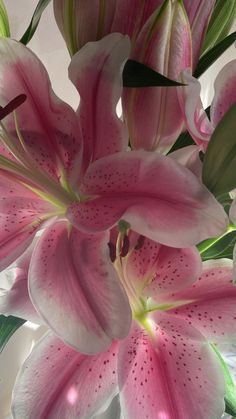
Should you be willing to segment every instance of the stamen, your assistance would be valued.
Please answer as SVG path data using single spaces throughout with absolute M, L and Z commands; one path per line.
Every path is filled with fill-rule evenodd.
M 16 109 L 20 106 L 26 101 L 27 97 L 25 94 L 20 94 L 12 100 L 4 107 L 0 106 L 0 120 L 4 119 L 4 118 L 10 114 Z
M 14 110 L 13 114 L 14 122 L 17 135 L 21 145 L 25 152 L 26 153 L 29 155 L 29 153 L 25 145 L 25 143 L 22 135 L 20 129 L 16 113 Z
M 128 253 L 129 251 L 129 247 L 130 243 L 128 235 L 124 235 L 122 244 L 120 254 L 121 257 L 125 257 Z
M 115 263 L 116 257 L 116 247 L 112 242 L 108 242 L 108 243 L 110 258 L 113 264 L 114 261 Z

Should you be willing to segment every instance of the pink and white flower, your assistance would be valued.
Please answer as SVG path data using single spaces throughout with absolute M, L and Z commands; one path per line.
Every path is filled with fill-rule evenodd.
M 4 269 L 19 257 L 28 247 L 39 229 L 45 229 L 31 255 L 28 277 L 31 297 L 36 309 L 57 334 L 73 347 L 85 353 L 93 353 L 103 350 L 110 345 L 112 339 L 125 337 L 130 329 L 131 315 L 127 297 L 109 258 L 108 231 L 123 218 L 139 233 L 165 244 L 173 246 L 190 246 L 204 239 L 224 232 L 227 225 L 227 218 L 222 208 L 208 191 L 191 172 L 167 157 L 142 151 L 127 152 L 128 138 L 125 125 L 116 115 L 115 109 L 122 90 L 121 73 L 123 62 L 128 57 L 129 45 L 128 38 L 118 34 L 113 34 L 97 43 L 88 44 L 73 59 L 70 68 L 70 74 L 81 95 L 81 103 L 77 113 L 54 95 L 45 69 L 35 55 L 20 43 L 7 39 L 0 39 L 0 104 L 8 107 L 1 110 L 2 114 L 19 100 L 11 101 L 26 94 L 27 100 L 1 122 L 0 193 L 0 269 Z
M 185 120 L 186 126 L 190 134 L 194 140 L 199 146 L 202 151 L 206 151 L 209 141 L 214 130 L 224 115 L 235 102 L 236 98 L 235 79 L 236 81 L 236 60 L 232 60 L 223 67 L 215 79 L 214 88 L 215 92 L 213 100 L 210 107 L 210 117 L 209 119 L 205 111 L 200 97 L 201 85 L 199 81 L 191 75 L 191 70 L 189 69 L 182 72 L 181 77 L 181 81 L 187 85 L 178 89 L 178 94 L 179 100 Z M 222 138 L 222 146 L 224 140 Z
M 175 249 L 162 246 L 145 238 L 143 244 L 133 232 L 130 237 L 130 247 L 127 256 L 120 257 L 120 237 L 117 242 L 117 257 L 114 263 L 120 279 L 129 296 L 133 314 L 133 323 L 129 335 L 122 341 L 114 340 L 107 351 L 94 356 L 83 355 L 62 343 L 59 338 L 49 333 L 36 346 L 22 368 L 14 388 L 12 410 L 14 419 L 23 418 L 28 419 L 50 417 L 90 418 L 95 417 L 106 410 L 115 396 L 119 393 L 119 398 L 122 417 L 135 419 L 141 415 L 146 418 L 160 417 L 166 419 L 196 417 L 200 419 L 220 418 L 224 410 L 225 384 L 220 364 L 211 344 L 219 342 L 229 342 L 236 335 L 236 289 L 232 284 L 232 265 L 230 261 L 223 260 L 204 262 L 202 271 L 198 252 L 194 248 L 184 249 Z M 51 381 L 50 389 L 44 384 Z

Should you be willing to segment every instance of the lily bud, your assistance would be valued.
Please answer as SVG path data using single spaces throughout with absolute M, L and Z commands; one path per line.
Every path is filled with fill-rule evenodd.
M 131 59 L 137 60 L 150 67 L 171 79 L 177 80 L 179 75 L 182 70 L 192 65 L 191 33 L 187 16 L 181 0 L 166 0 L 160 9 L 151 16 L 145 24 L 136 41 L 131 55 Z M 176 87 L 151 87 L 149 88 L 139 88 L 125 89 L 123 101 L 125 112 L 125 117 L 129 130 L 131 144 L 133 149 L 157 150 L 162 153 L 168 152 L 182 130 L 183 122 L 180 106 L 178 100 Z
M 71 56 L 78 51 L 83 45 L 90 41 L 95 41 L 113 32 L 117 32 L 129 35 L 131 40 L 135 40 L 143 25 L 153 12 L 162 4 L 162 0 L 151 0 L 147 1 L 139 0 L 84 0 L 54 0 L 54 13 L 57 24 L 65 40 Z
M 90 1 L 84 0 L 54 0 L 54 13 L 57 24 L 67 45 L 70 54 L 73 55 L 85 44 L 90 41 L 95 41 L 101 38 L 110 32 L 116 5 L 116 0 L 111 0 L 107 1 L 101 0 L 94 0 Z
M 208 26 L 209 21 L 215 5 L 216 0 L 184 0 L 184 5 L 188 16 L 192 34 L 193 63 L 193 70 L 195 69 L 198 62 L 201 50 L 205 37 Z
M 132 42 L 134 42 L 143 26 L 154 11 L 158 9 L 162 4 L 164 0 L 150 0 L 146 1 L 140 0 L 116 0 L 116 8 L 113 22 L 111 30 L 114 32 L 120 32 L 129 35 Z

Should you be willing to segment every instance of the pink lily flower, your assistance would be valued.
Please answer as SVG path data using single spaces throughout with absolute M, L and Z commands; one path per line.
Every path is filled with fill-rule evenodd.
M 203 107 L 200 96 L 201 86 L 199 81 L 191 75 L 191 69 L 182 72 L 181 77 L 182 82 L 188 85 L 177 89 L 179 100 L 185 120 L 186 126 L 191 136 L 202 151 L 206 151 L 209 140 L 214 130 L 224 115 L 226 113 L 236 100 L 236 91 L 235 87 L 236 73 L 236 60 L 232 60 L 223 67 L 216 77 L 214 85 L 215 94 L 210 109 L 210 120 L 208 117 Z
M 84 355 L 67 346 L 52 334 L 46 335 L 36 346 L 22 368 L 17 380 L 13 394 L 12 412 L 14 419 L 23 418 L 28 419 L 49 417 L 53 419 L 59 416 L 79 419 L 96 417 L 106 411 L 115 396 L 119 394 L 121 416 L 127 418 L 154 418 L 158 417 L 167 419 L 196 417 L 200 419 L 220 418 L 224 410 L 225 384 L 220 364 L 211 344 L 219 342 L 229 342 L 236 335 L 236 289 L 232 284 L 232 263 L 225 259 L 203 263 L 202 273 L 199 255 L 195 248 L 175 249 L 162 246 L 146 238 L 142 244 L 137 235 L 131 234 L 128 254 L 122 257 L 120 253 L 122 249 L 121 236 L 117 242 L 117 257 L 114 263 L 120 279 L 129 296 L 133 314 L 133 324 L 129 335 L 122 341 L 114 341 L 108 350 L 94 356 Z M 45 385 L 49 379 L 51 383 L 49 388 Z
M 191 172 L 171 159 L 163 156 L 142 151 L 127 152 L 128 138 L 124 123 L 116 116 L 115 109 L 122 90 L 121 76 L 123 63 L 129 52 L 128 38 L 118 34 L 113 34 L 95 44 L 89 44 L 74 57 L 70 67 L 70 75 L 81 95 L 81 102 L 78 114 L 54 95 L 45 69 L 35 55 L 20 43 L 7 39 L 0 39 L 1 62 L 0 103 L 7 106 L 0 112 L 5 113 L 18 101 L 17 96 L 24 94 L 28 99 L 1 123 L 0 188 L 1 192 L 0 207 L 0 268 L 4 269 L 17 259 L 28 247 L 39 229 L 45 229 L 31 255 L 28 277 L 31 298 L 36 309 L 57 335 L 73 347 L 85 353 L 95 353 L 108 347 L 113 339 L 120 339 L 127 335 L 131 322 L 131 312 L 127 297 L 109 258 L 108 239 L 108 230 L 124 219 L 138 232 L 162 243 L 174 246 L 190 246 L 206 238 L 223 233 L 227 226 L 227 218 L 222 208 L 211 194 Z

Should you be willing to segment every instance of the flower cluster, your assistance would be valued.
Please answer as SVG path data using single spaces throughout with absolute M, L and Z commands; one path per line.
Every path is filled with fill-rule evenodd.
M 236 60 L 227 64 L 217 77 L 210 120 L 203 108 L 200 97 L 200 84 L 192 74 L 197 66 L 215 1 L 188 0 L 110 1 L 83 2 L 78 0 L 54 0 L 55 17 L 72 57 L 68 74 L 80 97 L 79 109 L 75 111 L 54 94 L 46 69 L 35 54 L 21 43 L 6 37 L 0 39 L 0 266 L 3 271 L 16 262 L 14 282 L 11 289 L 0 294 L 0 312 L 47 325 L 50 330 L 36 345 L 20 371 L 13 391 L 12 412 L 14 419 L 77 418 L 88 419 L 118 416 L 127 419 L 220 419 L 225 409 L 226 382 L 216 344 L 230 343 L 236 334 L 236 297 L 232 261 L 225 259 L 202 261 L 197 245 L 203 241 L 222 236 L 233 226 L 218 196 L 214 196 L 202 179 L 202 161 L 212 135 L 236 100 Z M 170 79 L 179 81 L 179 86 L 123 87 L 122 72 L 128 59 L 139 61 Z M 183 130 L 187 130 L 196 144 L 171 151 Z M 236 223 L 236 200 L 230 210 L 231 221 Z M 117 115 L 117 103 L 122 99 L 122 118 Z

